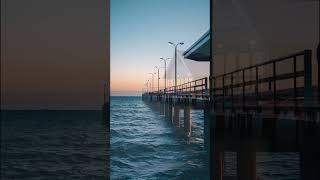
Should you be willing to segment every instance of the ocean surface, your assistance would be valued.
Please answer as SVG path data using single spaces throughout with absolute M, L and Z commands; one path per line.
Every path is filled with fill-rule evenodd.
M 193 127 L 192 137 L 187 137 L 181 129 L 174 128 L 170 122 L 162 115 L 161 116 L 156 106 L 148 105 L 143 102 L 141 97 L 111 97 L 111 123 L 111 142 L 110 152 L 111 156 L 111 179 L 209 179 L 208 165 L 207 160 L 207 152 L 204 147 L 203 134 L 203 119 L 201 111 L 192 111 Z
M 106 124 L 103 120 L 101 111 L 59 111 L 38 110 L 34 111 L 1 111 L 1 180 L 83 180 L 98 179 L 104 180 L 108 178 L 108 157 Z
M 151 103 L 145 103 L 141 97 L 111 97 L 111 142 L 110 152 L 111 156 L 111 179 L 182 179 L 186 180 L 203 179 L 209 179 L 208 158 L 208 153 L 204 141 L 204 121 L 203 110 L 191 110 L 192 128 L 191 136 L 186 135 L 182 128 L 178 128 L 173 126 L 172 122 L 165 117 L 159 107 L 159 104 Z M 260 152 L 256 154 L 256 168 L 257 178 L 266 180 L 273 179 L 300 179 L 300 157 L 298 152 Z M 237 174 L 236 164 L 237 160 L 236 153 L 232 152 L 225 152 L 224 176 L 233 179 Z
M 165 117 L 157 104 L 144 102 L 141 97 L 111 97 L 110 112 L 111 123 L 110 138 L 110 153 L 108 149 L 108 135 L 106 123 L 103 119 L 101 111 L 55 111 L 51 110 L 27 111 L 1 111 L 1 180 L 39 180 L 64 179 L 68 180 L 89 179 L 109 179 L 108 158 L 110 154 L 110 173 L 111 179 L 196 179 L 209 179 L 208 156 L 208 151 L 205 144 L 203 110 L 191 110 L 191 118 L 192 124 L 191 133 L 185 133 L 183 128 L 174 127 L 171 121 Z M 289 152 L 256 152 L 256 169 L 257 179 L 274 179 L 278 180 L 291 179 L 301 179 L 301 172 L 300 153 L 287 151 Z M 223 174 L 233 180 L 237 173 L 237 155 L 233 152 L 226 152 L 225 155 Z M 319 164 L 311 164 L 307 169 L 315 169 Z M 319 141 L 313 141 L 314 145 Z M 318 154 L 313 152 L 311 147 L 311 153 Z

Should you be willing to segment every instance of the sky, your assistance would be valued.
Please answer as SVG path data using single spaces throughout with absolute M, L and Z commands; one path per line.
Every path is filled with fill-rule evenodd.
M 179 46 L 179 50 L 185 50 L 201 37 L 205 32 L 209 30 L 210 24 L 210 0 L 110 0 L 111 11 L 110 12 L 110 47 L 111 89 L 111 95 L 141 95 L 141 91 L 144 86 L 146 80 L 152 78 L 148 73 L 155 71 L 155 66 L 164 66 L 160 59 L 162 57 L 171 59 L 174 53 L 174 48 L 168 45 L 168 41 L 175 42 L 184 42 L 184 46 Z
M 106 1 L 94 0 L 2 0 L 1 5 L 1 108 L 6 109 L 100 109 L 103 102 L 103 86 L 108 74 L 107 70 L 108 42 L 107 16 L 110 12 L 111 64 L 111 83 L 112 95 L 142 95 L 140 91 L 149 72 L 153 71 L 154 66 L 160 65 L 159 57 L 172 57 L 174 47 L 168 46 L 167 41 L 177 42 L 182 41 L 186 44 L 179 49 L 186 49 L 209 29 L 209 0 L 110 0 L 111 9 L 106 9 Z
M 3 0 L 1 3 L 1 108 L 8 109 L 100 109 L 103 102 L 103 85 L 107 75 L 106 67 L 107 63 L 107 23 L 106 19 L 107 15 L 106 2 L 98 0 Z

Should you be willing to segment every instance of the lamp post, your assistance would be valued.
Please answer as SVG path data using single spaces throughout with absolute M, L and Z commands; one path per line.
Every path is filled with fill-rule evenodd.
M 152 89 L 151 85 L 151 82 L 152 81 L 148 80 L 148 88 L 150 93 L 152 91 L 151 87 Z
M 161 58 L 160 59 L 164 61 L 164 66 L 165 70 L 164 71 L 164 77 L 165 75 L 164 79 L 165 77 L 164 88 L 164 95 L 166 92 L 166 83 L 167 85 L 166 76 L 166 61 L 172 59 L 170 58 L 165 58 L 167 59 Z
M 152 82 L 151 91 L 152 93 L 154 88 L 153 81 L 154 77 L 154 73 L 148 73 L 152 75 Z
M 181 42 L 180 42 L 176 44 L 175 44 L 171 42 L 168 42 L 168 44 L 174 46 L 175 50 L 175 92 L 176 94 L 177 80 L 177 47 L 178 45 L 182 45 L 185 43 Z
M 159 75 L 159 71 L 160 67 L 156 66 L 154 67 L 157 69 L 158 81 L 158 95 L 159 93 L 159 79 L 160 79 Z
M 149 80 L 147 80 L 145 85 L 146 87 L 146 91 L 149 92 Z

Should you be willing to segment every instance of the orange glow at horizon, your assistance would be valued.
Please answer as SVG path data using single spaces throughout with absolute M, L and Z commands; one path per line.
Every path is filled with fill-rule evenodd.
M 138 92 L 142 92 L 142 89 L 146 88 L 145 83 L 148 79 L 150 82 L 148 86 L 149 91 L 152 85 L 151 84 L 151 75 L 148 75 L 142 72 L 141 73 L 133 72 L 122 72 L 116 71 L 111 73 L 111 77 L 110 86 L 111 92 L 133 92 L 137 93 Z M 160 73 L 159 88 L 162 89 L 164 88 L 164 79 L 161 77 L 162 73 Z M 157 75 L 155 75 L 153 85 L 155 91 L 157 88 Z
M 141 91 L 143 87 L 144 77 L 141 75 L 136 73 L 120 72 L 114 72 L 111 74 L 111 78 L 110 87 L 111 91 Z

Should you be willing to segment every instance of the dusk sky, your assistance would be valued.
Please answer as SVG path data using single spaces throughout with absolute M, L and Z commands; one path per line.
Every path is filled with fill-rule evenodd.
M 208 30 L 210 26 L 209 18 L 210 18 L 210 0 L 110 0 L 111 11 L 110 20 L 111 35 L 110 33 L 111 43 L 111 95 L 141 95 L 141 90 L 144 86 L 145 80 L 148 79 L 148 73 L 153 71 L 155 66 L 163 66 L 163 62 L 160 62 L 160 57 L 172 57 L 174 53 L 174 48 L 168 45 L 168 41 L 177 42 L 184 42 L 184 46 L 179 46 L 179 50 L 186 50 Z
M 103 102 L 103 84 L 106 79 L 107 49 L 107 28 L 106 24 L 107 10 L 105 1 L 90 0 L 6 0 L 1 2 L 1 104 L 2 108 L 14 109 L 37 109 L 41 108 L 56 109 L 100 109 Z
M 11 109 L 100 109 L 103 102 L 103 85 L 107 75 L 106 67 L 107 63 L 107 23 L 106 18 L 108 14 L 105 1 L 67 0 L 44 1 L 40 0 L 7 0 L 1 2 L 1 38 L 1 54 L 1 108 Z M 167 45 L 168 41 L 176 42 L 182 41 L 186 44 L 178 48 L 185 50 L 209 29 L 209 0 L 111 0 L 110 20 L 111 58 L 111 95 L 141 95 L 140 89 L 144 87 L 144 82 L 147 77 L 147 73 L 153 71 L 154 66 L 161 65 L 159 57 L 173 57 L 174 47 Z

